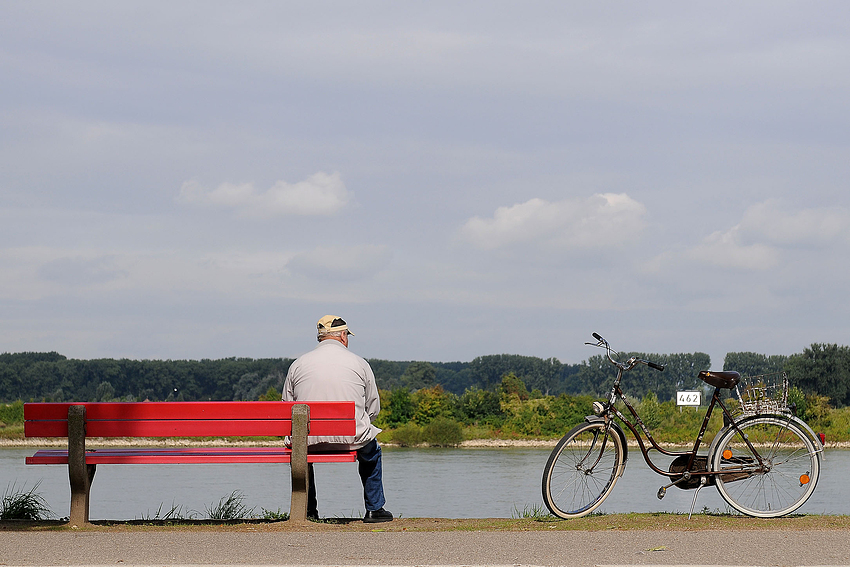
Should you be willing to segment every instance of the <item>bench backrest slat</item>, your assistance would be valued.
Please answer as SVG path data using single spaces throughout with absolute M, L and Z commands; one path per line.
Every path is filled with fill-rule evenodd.
M 230 402 L 209 401 L 205 402 L 74 402 L 52 403 L 25 403 L 24 412 L 25 420 L 56 419 L 67 419 L 68 408 L 73 405 L 86 405 L 87 419 L 245 419 L 291 419 L 292 407 L 296 402 L 270 401 L 236 401 Z M 354 419 L 354 402 L 309 402 L 311 419 Z
M 66 437 L 68 433 L 67 420 L 68 408 L 73 405 L 86 405 L 86 435 L 92 437 L 208 437 L 231 436 L 285 436 L 291 434 L 291 418 L 293 402 L 116 402 L 112 403 L 44 403 L 24 404 L 25 437 Z M 354 435 L 356 427 L 353 402 L 310 402 L 310 435 Z

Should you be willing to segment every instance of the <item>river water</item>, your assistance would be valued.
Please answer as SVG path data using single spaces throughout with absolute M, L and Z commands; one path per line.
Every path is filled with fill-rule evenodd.
M 545 511 L 541 495 L 541 476 L 551 448 L 514 448 L 408 449 L 384 447 L 383 466 L 387 508 L 399 517 L 479 518 L 520 517 L 526 512 Z M 99 465 L 93 484 L 90 514 L 91 519 L 131 520 L 156 517 L 177 506 L 182 516 L 208 517 L 207 512 L 236 490 L 243 496 L 242 504 L 261 517 L 263 510 L 289 512 L 290 466 L 282 464 L 229 464 L 225 465 Z M 630 451 L 626 472 L 600 510 L 607 513 L 634 512 L 689 512 L 695 491 L 670 488 L 662 501 L 654 495 L 665 479 L 649 470 L 638 450 Z M 38 490 L 56 517 L 68 516 L 70 498 L 67 471 L 64 465 L 24 465 L 25 457 L 34 453 L 36 448 L 0 448 L 0 490 L 28 490 L 40 482 Z M 356 463 L 315 465 L 320 514 L 324 517 L 360 517 L 363 512 L 362 493 Z M 850 449 L 827 449 L 817 489 L 798 513 L 850 515 L 850 498 L 845 483 L 850 467 Z M 730 509 L 711 485 L 700 492 L 695 509 L 725 512 Z

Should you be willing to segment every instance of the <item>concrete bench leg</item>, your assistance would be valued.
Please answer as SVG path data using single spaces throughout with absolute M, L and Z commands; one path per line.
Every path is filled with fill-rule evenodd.
M 291 478 L 292 488 L 290 514 L 289 520 L 296 522 L 306 522 L 307 514 L 309 483 L 307 456 L 307 438 L 309 431 L 309 406 L 305 404 L 295 404 L 292 408 L 292 426 L 291 441 L 292 445 L 291 458 Z
M 87 465 L 85 461 L 86 447 L 86 432 L 85 428 L 86 418 L 86 406 L 69 406 L 68 415 L 68 466 L 71 494 L 69 519 L 71 525 L 83 526 L 89 522 L 89 511 L 90 489 L 97 465 Z

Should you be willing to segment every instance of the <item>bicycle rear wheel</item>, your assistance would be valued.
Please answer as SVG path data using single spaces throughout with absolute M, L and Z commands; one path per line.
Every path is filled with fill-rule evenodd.
M 624 463 L 624 449 L 620 436 L 600 422 L 579 424 L 560 440 L 552 452 L 545 467 L 542 482 L 542 490 L 544 502 L 552 514 L 565 519 L 582 517 L 594 511 L 611 492 L 620 474 L 621 467 Z
M 755 447 L 762 460 L 762 466 L 733 427 L 725 432 L 717 444 L 712 460 L 713 470 L 729 472 L 715 476 L 717 488 L 723 498 L 733 507 L 744 514 L 763 518 L 778 517 L 791 513 L 802 505 L 813 493 L 819 477 L 820 458 L 814 443 L 804 431 L 790 420 L 781 416 L 755 416 L 738 423 L 738 428 Z

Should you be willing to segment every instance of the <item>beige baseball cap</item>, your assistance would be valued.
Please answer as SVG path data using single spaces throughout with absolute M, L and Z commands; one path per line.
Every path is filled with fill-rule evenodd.
M 332 315 L 326 315 L 319 320 L 317 324 L 317 328 L 319 332 L 333 332 L 347 330 L 349 335 L 354 336 L 354 333 L 350 331 L 345 321 L 340 317 Z

